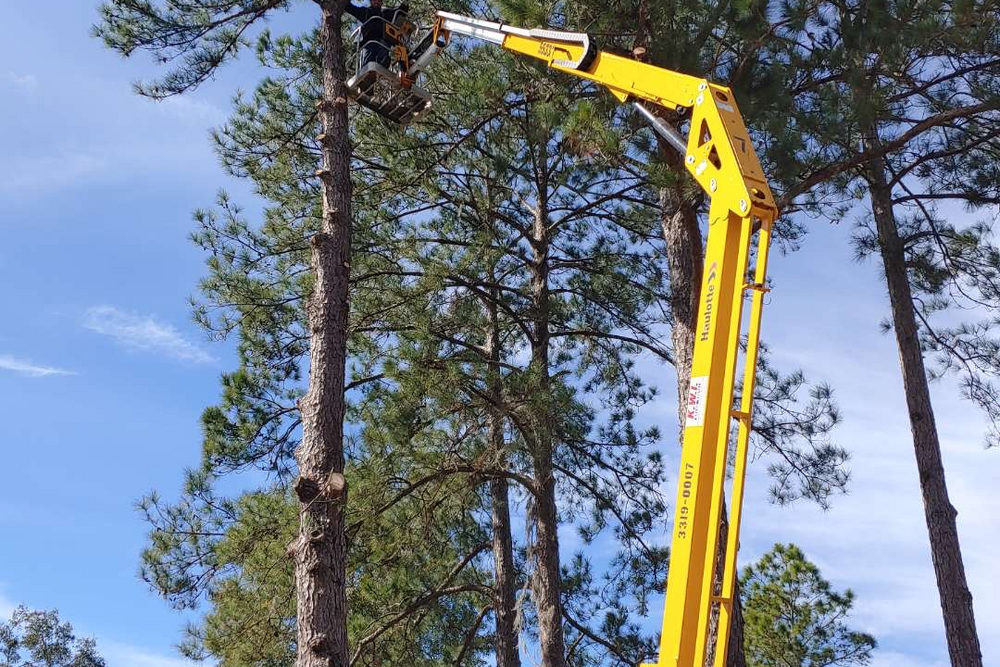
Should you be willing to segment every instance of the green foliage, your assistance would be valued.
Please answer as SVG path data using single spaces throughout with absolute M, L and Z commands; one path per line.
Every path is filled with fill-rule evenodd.
M 162 80 L 149 84 L 136 84 L 136 92 L 155 98 L 163 98 L 187 92 L 207 80 L 223 62 L 236 56 L 240 49 L 250 45 L 246 35 L 248 29 L 274 11 L 289 6 L 289 0 L 198 0 L 181 4 L 173 2 L 162 3 L 156 0 L 111 0 L 100 5 L 101 22 L 93 28 L 93 33 L 109 47 L 128 57 L 138 50 L 150 51 L 160 63 L 169 64 L 179 61 Z
M 756 145 L 771 175 L 788 166 L 780 146 L 805 140 L 794 128 L 789 86 L 790 69 L 770 52 L 775 32 L 783 27 L 776 2 L 679 3 L 675 2 L 626 1 L 615 4 L 609 13 L 607 3 L 577 2 L 571 6 L 578 23 L 601 35 L 601 48 L 623 53 L 639 45 L 647 50 L 644 55 L 651 63 L 725 83 L 733 88 Z M 840 417 L 832 387 L 822 383 L 811 383 L 800 370 L 785 371 L 774 366 L 764 346 L 759 359 L 751 446 L 766 457 L 773 500 L 786 505 L 803 498 L 826 508 L 835 495 L 845 492 L 849 481 L 849 452 L 831 437 Z M 652 133 L 634 119 L 625 116 L 617 121 L 632 128 L 619 143 L 619 150 L 606 152 L 623 162 L 640 161 L 646 185 L 659 189 L 647 195 L 659 204 L 659 214 L 668 219 L 676 213 L 671 202 L 685 202 L 703 215 L 708 201 L 678 163 L 671 163 L 672 148 L 657 146 Z M 774 242 L 781 251 L 796 251 L 807 229 L 794 217 L 782 216 L 775 227 Z M 685 130 L 686 118 L 666 116 Z M 670 292 L 698 287 L 679 284 L 670 286 Z M 622 17 L 636 17 L 635 25 L 623 26 Z
M 838 219 L 859 203 L 870 209 L 873 196 L 884 196 L 902 244 L 923 349 L 934 364 L 931 376 L 957 375 L 963 395 L 983 410 L 991 423 L 987 443 L 1000 442 L 1000 402 L 997 321 L 1000 304 L 1000 256 L 989 219 L 1000 202 L 1000 175 L 996 169 L 1000 140 L 1000 87 L 995 69 L 1000 52 L 1000 12 L 995 3 L 915 0 L 898 3 L 836 2 L 783 2 L 780 27 L 768 59 L 776 63 L 796 95 L 781 102 L 792 112 L 787 130 L 776 129 L 768 151 L 791 204 Z M 858 259 L 881 254 L 882 246 L 871 215 L 861 215 L 853 240 Z
M 868 664 L 877 645 L 873 637 L 850 629 L 845 622 L 854 603 L 854 594 L 849 590 L 837 593 L 815 567 L 795 545 L 778 544 L 757 562 L 745 568 L 740 578 L 743 605 L 746 663 L 751 667 L 842 667 Z
M 105 667 L 105 660 L 97 653 L 95 640 L 88 638 L 77 638 L 69 622 L 60 622 L 58 611 L 32 611 L 21 605 L 14 610 L 9 621 L 0 624 L 0 667 Z
M 213 655 L 218 658 L 220 667 L 278 667 L 295 664 L 295 593 L 293 565 L 287 554 L 288 545 L 295 536 L 297 524 L 297 504 L 279 489 L 244 494 L 233 506 L 234 520 L 211 548 L 211 558 L 225 575 L 216 575 L 207 593 L 213 609 L 201 626 L 189 626 L 181 650 L 188 658 L 203 659 Z
M 778 504 L 786 505 L 800 499 L 806 499 L 827 509 L 833 495 L 846 492 L 850 477 L 846 465 L 850 458 L 849 452 L 832 441 L 831 433 L 840 421 L 840 413 L 831 387 L 825 384 L 810 385 L 801 370 L 782 375 L 771 363 L 769 349 L 763 342 L 759 350 L 752 441 L 758 450 L 771 455 L 767 468 L 772 484 L 770 490 L 771 499 Z
M 492 651 L 489 481 L 502 477 L 511 483 L 511 501 L 529 524 L 526 539 L 514 536 L 518 587 L 522 589 L 534 566 L 530 525 L 537 497 L 539 461 L 555 468 L 560 525 L 611 556 L 596 569 L 586 548 L 563 568 L 564 620 L 574 666 L 633 664 L 650 655 L 655 640 L 635 621 L 664 583 L 667 553 L 659 544 L 667 525 L 658 429 L 638 427 L 642 409 L 657 393 L 638 378 L 639 355 L 671 360 L 663 333 L 670 323 L 660 237 L 658 188 L 678 175 L 645 160 L 656 153 L 647 130 L 589 85 L 489 49 L 455 42 L 425 82 L 436 97 L 429 119 L 402 132 L 366 111 L 352 114 L 354 211 L 348 383 L 349 630 L 357 664 L 475 665 Z M 223 665 L 287 666 L 294 655 L 294 592 L 286 548 L 298 519 L 288 490 L 301 429 L 296 401 L 302 395 L 308 339 L 304 296 L 310 292 L 309 240 L 319 226 L 315 100 L 321 83 L 315 34 L 277 35 L 265 30 L 256 37 L 256 55 L 269 76 L 234 99 L 231 118 L 212 135 L 224 169 L 248 180 L 266 203 L 260 216 L 247 215 L 223 192 L 212 209 L 197 212 L 194 240 L 207 254 L 207 271 L 194 305 L 196 319 L 216 338 L 236 341 L 239 367 L 223 375 L 220 402 L 203 413 L 203 457 L 177 501 L 148 497 L 140 504 L 152 529 L 142 575 L 174 605 L 202 610 L 183 644 L 188 656 L 215 658 Z M 154 3 L 117 0 L 105 3 L 100 37 L 126 55 L 143 48 L 180 66 L 142 92 L 158 97 L 185 92 L 245 45 L 254 23 L 286 2 Z M 780 501 L 806 496 L 823 503 L 846 483 L 845 453 L 827 440 L 837 417 L 830 391 L 768 367 L 763 360 L 757 443 L 787 461 L 774 469 Z M 657 31 L 650 50 L 659 63 L 695 72 L 729 72 L 760 100 L 778 84 L 745 62 L 768 19 L 759 3 L 654 3 L 648 8 Z M 473 9 L 533 25 L 590 26 L 610 48 L 627 51 L 634 36 L 618 20 L 637 11 L 635 3 L 554 5 L 521 1 Z M 535 631 L 531 594 L 523 593 L 518 610 L 525 636 Z M 791 248 L 801 231 L 788 224 L 781 236 Z M 743 107 L 766 119 L 765 106 L 750 102 Z M 161 39 L 163 25 L 173 26 L 175 41 Z M 500 414 L 500 437 L 488 427 Z
M 467 511 L 480 502 L 461 479 L 447 478 L 412 489 L 405 479 L 408 458 L 389 451 L 365 457 L 363 464 L 347 469 L 353 500 L 348 514 L 349 536 L 352 546 L 348 568 L 351 644 L 363 665 L 409 663 L 423 667 L 451 666 L 465 638 L 455 634 L 472 626 L 481 608 L 485 587 L 479 582 L 488 575 L 478 567 L 487 539 Z M 234 500 L 218 498 L 202 478 L 193 482 L 182 502 L 168 506 L 153 498 L 144 503 L 152 528 L 150 545 L 143 553 L 143 577 L 178 607 L 210 606 L 203 618 L 189 626 L 180 647 L 186 656 L 198 660 L 214 657 L 223 666 L 272 667 L 295 664 L 295 592 L 292 563 L 286 552 L 297 531 L 298 503 L 283 486 L 246 493 Z
M 617 145 L 619 128 L 607 121 L 615 110 L 606 100 L 583 98 L 586 90 L 555 80 L 535 67 L 482 48 L 472 48 L 460 62 L 435 65 L 434 84 L 462 95 L 445 95 L 430 122 L 410 130 L 407 151 L 390 150 L 377 157 L 396 186 L 421 205 L 433 206 L 436 214 L 404 217 L 399 235 L 415 241 L 399 245 L 403 262 L 415 276 L 395 313 L 403 327 L 395 331 L 393 353 L 383 369 L 396 397 L 410 395 L 417 425 L 444 424 L 451 436 L 445 460 L 462 469 L 511 476 L 515 501 L 524 504 L 530 524 L 538 486 L 537 466 L 551 457 L 559 487 L 560 517 L 565 527 L 575 526 L 587 542 L 610 536 L 621 548 L 615 567 L 602 574 L 608 591 L 619 589 L 615 617 L 622 620 L 643 607 L 646 595 L 662 587 L 665 552 L 649 544 L 649 535 L 665 526 L 665 508 L 658 489 L 663 474 L 661 459 L 647 449 L 659 434 L 634 428 L 637 411 L 653 394 L 635 375 L 635 355 L 643 349 L 667 356 L 654 332 L 664 315 L 654 307 L 662 297 L 662 275 L 657 265 L 650 204 L 643 195 L 641 180 L 610 165 L 604 151 Z M 572 664 L 597 664 L 635 659 L 649 640 L 632 625 L 603 622 L 610 608 L 584 599 L 587 588 L 566 585 L 563 596 L 567 607 L 576 600 L 566 631 L 578 635 Z M 509 426 L 499 453 L 484 443 L 483 426 L 491 409 L 499 409 Z M 629 632 L 635 639 L 631 649 L 609 654 L 601 642 L 624 643 Z M 494 328 L 501 345 L 496 362 L 490 362 L 489 332 Z M 490 377 L 499 383 L 500 404 L 490 402 Z M 538 218 L 546 219 L 546 239 L 539 235 Z M 526 631 L 536 622 L 526 604 Z M 541 307 L 536 299 L 543 289 L 549 294 Z M 522 546 L 527 554 L 533 547 L 530 537 Z

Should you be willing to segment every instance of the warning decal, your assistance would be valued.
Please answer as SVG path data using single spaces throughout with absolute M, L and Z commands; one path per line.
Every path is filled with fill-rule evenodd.
M 690 382 L 686 410 L 685 428 L 703 426 L 704 422 L 705 404 L 707 388 L 708 376 L 700 376 L 696 377 L 692 377 Z

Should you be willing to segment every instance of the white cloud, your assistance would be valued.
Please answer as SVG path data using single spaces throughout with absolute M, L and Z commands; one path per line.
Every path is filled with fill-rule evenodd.
M 914 660 L 913 656 L 891 651 L 876 651 L 875 655 L 870 667 L 947 667 L 947 662 L 943 661 L 935 661 L 931 662 L 927 661 Z
M 157 109 L 179 120 L 205 122 L 213 124 L 222 122 L 226 117 L 226 112 L 218 106 L 207 101 L 187 96 L 174 96 L 156 102 Z
M 156 653 L 140 647 L 113 641 L 102 641 L 98 639 L 98 651 L 106 660 L 108 667 L 192 667 L 199 664 L 183 658 Z
M 86 314 L 84 326 L 92 331 L 109 336 L 122 345 L 129 348 L 157 353 L 180 360 L 198 363 L 213 362 L 214 358 L 196 344 L 188 340 L 172 325 L 159 322 L 153 316 L 124 311 L 109 305 L 91 307 Z
M 9 355 L 0 355 L 0 369 L 11 371 L 29 377 L 40 377 L 56 375 L 75 375 L 74 372 L 54 367 L 38 365 L 26 360 L 17 358 Z
M 28 74 L 20 75 L 12 71 L 7 71 L 0 77 L 0 81 L 9 84 L 18 89 L 25 92 L 30 92 L 36 89 L 38 83 L 37 79 L 34 75 Z
M 0 193 L 20 193 L 43 190 L 49 194 L 56 189 L 76 184 L 100 174 L 107 170 L 107 162 L 99 157 L 85 152 L 63 151 L 48 155 L 6 156 L 0 163 Z
M 17 605 L 13 601 L 8 598 L 0 591 L 0 622 L 8 621 Z

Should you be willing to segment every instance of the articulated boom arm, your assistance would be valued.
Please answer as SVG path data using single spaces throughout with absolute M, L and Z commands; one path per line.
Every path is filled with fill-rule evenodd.
M 761 209 L 759 213 L 774 215 L 775 204 L 730 89 L 694 77 L 598 50 L 587 34 L 541 29 L 525 29 L 439 11 L 437 29 L 442 35 L 457 34 L 477 38 L 499 45 L 507 50 L 544 61 L 552 68 L 600 84 L 622 102 L 632 101 L 653 124 L 654 128 L 686 156 L 687 169 L 714 201 L 721 198 L 736 215 L 749 216 L 752 208 Z M 687 140 L 648 111 L 640 102 L 645 102 L 671 110 L 687 110 L 691 112 L 691 132 Z
M 550 68 L 602 85 L 621 102 L 631 102 L 652 124 L 655 130 L 684 155 L 687 169 L 710 197 L 709 226 L 681 458 L 664 617 L 657 667 L 703 667 L 710 650 L 708 629 L 713 609 L 718 608 L 719 619 L 714 666 L 725 667 L 732 611 L 745 470 L 752 417 L 752 407 L 769 243 L 777 209 L 730 89 L 707 81 L 598 50 L 586 34 L 538 29 L 529 30 L 438 11 L 434 42 L 444 45 L 451 33 L 481 39 L 547 63 Z M 731 505 L 721 585 L 716 591 L 715 566 L 719 546 L 730 438 L 735 423 L 736 437 Z M 690 113 L 690 132 L 686 140 L 643 104 Z M 743 361 L 740 406 L 734 410 L 734 392 L 738 362 Z M 748 322 L 742 327 L 746 293 L 751 295 Z M 740 337 L 747 335 L 746 352 L 740 360 Z M 750 253 L 755 239 L 758 252 Z

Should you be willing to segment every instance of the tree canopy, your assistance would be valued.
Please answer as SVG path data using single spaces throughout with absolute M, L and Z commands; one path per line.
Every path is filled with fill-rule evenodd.
M 91 638 L 80 638 L 76 636 L 70 623 L 61 621 L 57 611 L 33 611 L 22 605 L 16 608 L 8 621 L 0 623 L 0 667 L 105 667 L 105 660 L 97 653 L 96 642 Z
M 839 593 L 822 576 L 818 568 L 794 545 L 776 544 L 773 549 L 743 570 L 740 579 L 743 593 L 747 663 L 750 667 L 844 667 L 868 664 L 877 645 L 873 636 L 852 629 L 846 624 L 854 602 L 854 593 L 849 589 Z

